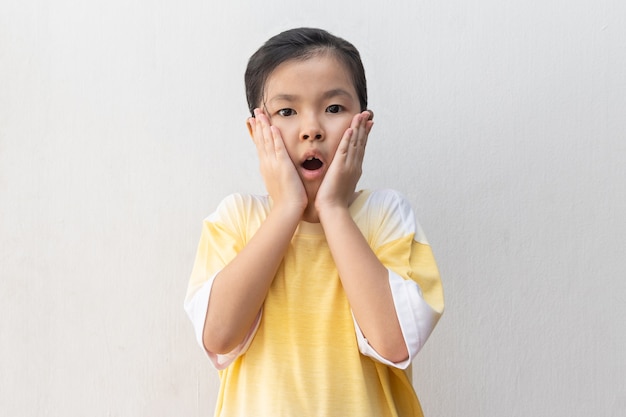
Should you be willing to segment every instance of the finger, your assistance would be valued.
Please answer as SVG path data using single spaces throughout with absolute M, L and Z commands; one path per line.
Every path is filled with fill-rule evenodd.
M 254 123 L 255 129 L 255 138 L 258 154 L 262 164 L 268 164 L 272 165 L 276 157 L 274 139 L 271 130 L 271 126 L 268 119 L 261 109 L 255 109 L 255 119 Z
M 355 116 L 354 123 L 354 133 L 351 140 L 350 153 L 348 159 L 351 164 L 357 165 L 361 165 L 363 158 L 369 132 L 373 123 L 369 118 L 371 112 L 365 111 Z
M 286 149 L 279 129 L 275 126 L 270 126 L 270 132 L 272 136 L 273 149 L 276 155 L 281 158 L 286 156 L 288 157 Z
M 367 142 L 368 136 L 372 128 L 374 123 L 371 118 L 372 116 L 372 111 L 368 110 L 360 114 L 361 118 L 359 128 L 359 141 L 362 146 L 365 146 Z
M 261 124 L 257 116 L 258 109 L 254 110 L 255 117 L 249 118 L 248 122 L 251 129 L 251 135 L 254 142 L 257 148 L 257 151 L 261 153 L 263 145 L 262 147 L 263 142 L 262 135 Z
M 367 128 L 367 133 L 369 134 L 372 128 L 374 123 L 373 120 L 374 116 L 374 112 L 370 109 L 365 110 L 369 113 L 369 117 L 368 117 L 366 126 Z
M 350 152 L 350 148 L 352 147 L 352 139 L 355 132 L 355 128 L 351 126 L 344 133 L 340 141 L 339 145 L 335 154 L 335 159 L 339 157 L 343 162 L 347 158 Z
M 265 145 L 267 152 L 274 152 L 275 147 L 274 142 L 274 136 L 271 128 L 271 124 L 268 118 L 264 112 L 260 111 L 258 116 L 257 116 L 260 122 L 261 126 L 262 135 Z
M 292 173 L 297 177 L 296 167 L 286 147 L 279 128 L 272 125 L 270 128 L 272 133 L 274 148 L 274 157 L 277 163 L 281 167 L 289 166 Z
M 251 118 L 252 123 L 251 123 L 254 128 L 255 140 L 258 142 L 262 142 L 263 137 L 262 136 L 262 123 L 260 115 L 262 114 L 260 109 L 258 108 L 254 109 L 255 118 Z
M 363 119 L 362 113 L 359 113 L 354 116 L 352 120 L 351 125 L 350 127 L 353 129 L 355 134 L 353 135 L 351 143 L 352 146 L 356 146 L 356 144 L 354 141 L 358 140 L 358 135 L 361 129 L 362 123 L 362 117 Z
M 353 140 L 358 124 L 358 115 L 355 115 L 352 120 L 350 126 L 346 130 L 343 135 L 340 141 L 331 164 L 331 168 L 334 165 L 345 165 L 351 153 L 351 149 L 354 145 Z
M 369 132 L 370 134 L 372 127 L 373 129 L 374 122 L 370 120 L 369 122 L 368 120 L 367 127 L 367 133 L 369 136 Z
M 351 125 L 352 133 L 349 139 L 348 154 L 348 160 L 352 161 L 356 158 L 359 158 L 359 154 L 361 153 L 359 149 L 363 147 L 363 139 L 365 131 L 364 123 L 365 123 L 369 114 L 367 116 L 364 111 L 354 116 Z
M 270 156 L 274 155 L 274 142 L 270 127 L 271 127 L 269 120 L 265 114 L 261 109 L 257 108 L 255 111 L 256 137 L 258 147 L 260 151 L 262 151 L 265 156 Z
M 257 148 L 257 150 L 259 150 L 259 146 L 261 141 L 259 139 L 259 124 L 257 119 L 252 117 L 248 119 L 247 123 L 251 138 L 253 142 Z

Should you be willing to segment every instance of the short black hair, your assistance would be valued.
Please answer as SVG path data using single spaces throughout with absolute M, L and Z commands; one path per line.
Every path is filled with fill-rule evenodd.
M 351 75 L 362 111 L 367 110 L 367 90 L 365 72 L 358 50 L 349 42 L 324 30 L 315 28 L 295 28 L 283 32 L 271 38 L 250 57 L 245 74 L 245 86 L 248 105 L 250 113 L 254 116 L 254 110 L 262 103 L 265 83 L 272 72 L 282 63 L 292 60 L 305 60 L 319 54 L 330 53 L 346 66 Z

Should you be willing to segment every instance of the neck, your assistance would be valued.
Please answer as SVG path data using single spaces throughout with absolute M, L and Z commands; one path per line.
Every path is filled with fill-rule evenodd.
M 315 200 L 313 197 L 312 201 L 310 198 L 308 204 L 304 211 L 302 216 L 302 220 L 311 223 L 318 223 L 320 222 L 317 210 L 315 207 Z
M 315 196 L 309 197 L 307 206 L 303 212 L 301 220 L 306 222 L 313 223 L 319 223 L 320 221 L 318 212 L 315 206 Z M 350 206 L 354 201 L 361 193 L 361 191 L 355 191 L 351 197 L 348 205 Z

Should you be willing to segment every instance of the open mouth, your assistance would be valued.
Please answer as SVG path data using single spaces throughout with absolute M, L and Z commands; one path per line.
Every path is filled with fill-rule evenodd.
M 302 163 L 302 167 L 307 170 L 311 170 L 312 171 L 320 169 L 323 165 L 322 161 L 314 157 L 310 157 Z

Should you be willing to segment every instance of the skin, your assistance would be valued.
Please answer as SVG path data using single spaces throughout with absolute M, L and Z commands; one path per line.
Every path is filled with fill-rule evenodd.
M 321 54 L 303 61 L 288 61 L 278 66 L 266 81 L 264 100 L 255 111 L 255 117 L 246 121 L 258 154 L 261 174 L 273 203 L 269 216 L 243 250 L 217 275 L 212 288 L 202 341 L 208 351 L 221 354 L 230 352 L 243 341 L 258 315 L 279 265 L 300 221 L 319 222 L 323 228 L 345 292 L 356 320 L 371 346 L 381 355 L 392 362 L 404 361 L 408 355 L 395 310 L 388 280 L 388 272 L 375 255 L 350 215 L 349 206 L 356 197 L 355 188 L 360 177 L 367 139 L 373 125 L 373 112 L 361 111 L 356 92 L 345 67 L 330 54 Z M 302 164 L 312 156 L 323 162 L 319 169 L 307 171 Z

